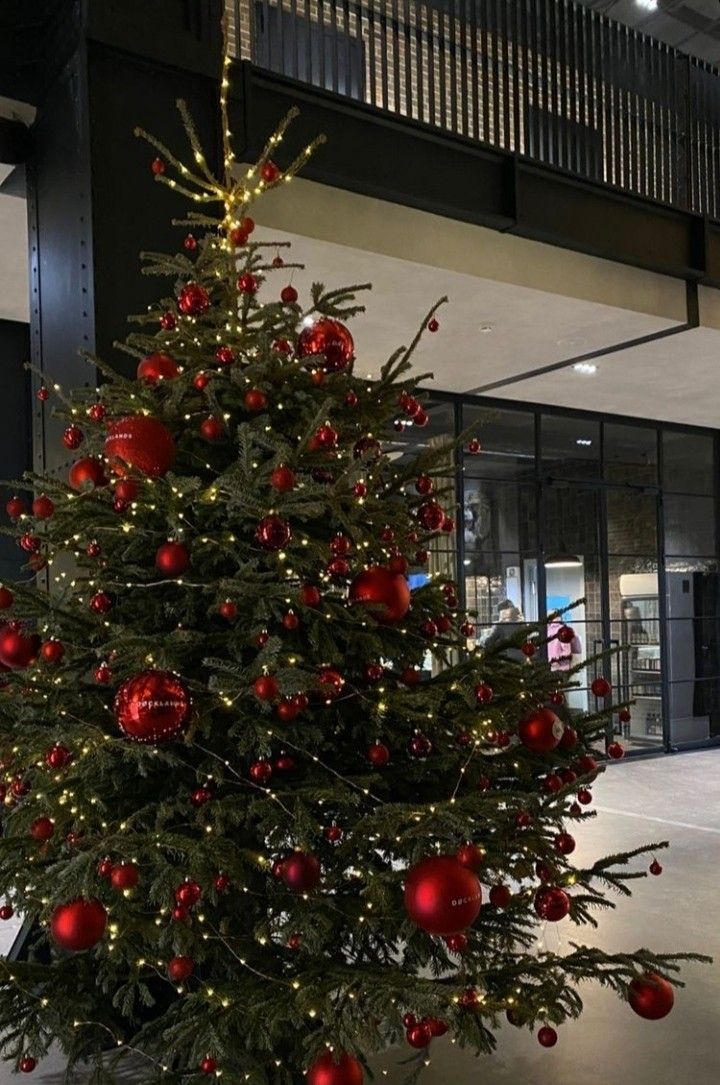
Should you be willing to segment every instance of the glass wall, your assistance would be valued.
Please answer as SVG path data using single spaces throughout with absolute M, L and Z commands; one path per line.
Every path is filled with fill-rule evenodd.
M 552 643 L 548 652 L 556 670 L 573 670 L 577 686 L 569 696 L 569 707 L 580 712 L 597 707 L 589 685 L 599 672 L 612 679 L 614 701 L 633 701 L 630 721 L 614 721 L 613 728 L 629 750 L 671 749 L 720 739 L 720 573 L 718 558 L 718 447 L 715 433 L 627 419 L 595 417 L 467 397 L 438 396 L 433 405 L 433 428 L 406 435 L 412 445 L 471 431 L 481 442 L 480 454 L 459 453 L 459 463 L 448 466 L 448 486 L 459 506 L 457 536 L 442 536 L 431 558 L 431 567 L 460 571 L 467 608 L 477 613 L 477 639 L 481 645 L 525 623 L 574 604 L 570 621 L 577 635 L 569 646 Z

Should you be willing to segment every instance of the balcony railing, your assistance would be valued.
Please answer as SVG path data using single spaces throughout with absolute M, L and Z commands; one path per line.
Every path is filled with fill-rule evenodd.
M 231 16 L 234 53 L 264 68 L 393 113 L 640 195 L 712 216 L 720 214 L 720 74 L 708 65 L 567 0 L 227 0 Z

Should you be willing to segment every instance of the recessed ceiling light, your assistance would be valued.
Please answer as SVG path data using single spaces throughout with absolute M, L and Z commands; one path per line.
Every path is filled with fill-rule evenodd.
M 580 438 L 575 440 L 577 445 L 582 446 L 588 447 L 592 445 L 592 439 Z
M 480 333 L 485 334 L 489 333 L 493 331 L 493 325 L 489 324 L 482 324 L 479 328 Z
M 580 362 L 573 365 L 574 371 L 584 375 L 594 375 L 597 371 L 597 367 L 594 363 Z

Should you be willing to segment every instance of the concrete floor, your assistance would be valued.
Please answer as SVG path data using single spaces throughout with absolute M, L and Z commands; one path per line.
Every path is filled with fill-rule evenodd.
M 434 1041 L 430 1066 L 421 1077 L 423 1085 L 576 1085 L 717 1085 L 720 1080 L 720 1031 L 718 1027 L 720 985 L 720 750 L 613 765 L 595 786 L 597 819 L 578 833 L 578 861 L 668 838 L 673 846 L 661 855 L 664 875 L 639 882 L 632 900 L 619 899 L 617 911 L 604 917 L 598 933 L 561 924 L 549 937 L 572 938 L 616 952 L 646 945 L 655 950 L 679 951 L 698 950 L 716 957 L 716 965 L 687 965 L 684 975 L 688 987 L 677 994 L 673 1013 L 661 1022 L 644 1022 L 613 994 L 587 984 L 583 990 L 586 1010 L 581 1020 L 563 1026 L 556 1048 L 543 1050 L 529 1033 L 507 1026 L 501 1031 L 496 1055 L 478 1060 L 444 1040 Z M 409 1048 L 376 1059 L 379 1080 L 399 1085 L 405 1075 L 397 1064 L 411 1053 Z M 48 1058 L 29 1080 L 47 1085 L 61 1081 L 62 1061 Z M 0 1085 L 18 1081 L 7 1068 L 0 1068 Z

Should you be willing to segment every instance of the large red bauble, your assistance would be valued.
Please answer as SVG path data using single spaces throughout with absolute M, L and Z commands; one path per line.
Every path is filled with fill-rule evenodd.
M 344 1051 L 336 1052 L 326 1051 L 316 1059 L 307 1072 L 307 1085 L 362 1085 L 364 1076 L 362 1065 L 355 1057 Z
M 285 885 L 294 892 L 303 892 L 314 888 L 320 883 L 321 869 L 320 862 L 313 854 L 301 851 L 296 851 L 283 861 L 280 877 Z
M 557 747 L 563 735 L 563 723 L 550 709 L 540 708 L 524 719 L 519 726 L 519 736 L 522 743 L 531 750 L 537 753 L 548 753 Z
M 92 948 L 102 939 L 107 923 L 107 911 L 97 899 L 79 897 L 54 909 L 51 919 L 51 932 L 55 943 L 63 949 L 71 951 L 82 951 Z
M 143 358 L 138 365 L 137 372 L 137 378 L 151 384 L 155 384 L 160 380 L 172 380 L 178 375 L 178 366 L 174 359 L 164 352 L 155 352 Z
M 210 307 L 211 303 L 209 295 L 206 289 L 199 284 L 195 283 L 189 283 L 182 288 L 178 296 L 178 308 L 183 315 L 190 316 L 196 316 L 204 314 Z
M 11 623 L 5 625 L 0 631 L 0 661 L 6 668 L 17 669 L 25 668 L 36 660 L 40 646 L 40 637 L 36 634 L 24 634 L 22 626 L 18 623 Z
M 291 539 L 291 531 L 289 525 L 280 517 L 274 514 L 270 514 L 260 519 L 255 534 L 256 539 L 264 549 L 271 551 L 277 551 L 283 548 Z
M 172 465 L 175 458 L 175 445 L 172 437 L 163 423 L 154 418 L 143 415 L 130 415 L 111 422 L 108 427 L 108 434 L 105 441 L 105 452 L 110 462 L 119 466 L 118 473 L 123 474 L 125 465 L 132 467 L 148 477 L 157 478 L 164 476 Z
M 155 561 L 156 567 L 161 574 L 166 577 L 176 577 L 183 573 L 188 567 L 190 562 L 190 555 L 186 546 L 176 541 L 168 541 L 160 546 L 156 552 Z
M 114 706 L 117 723 L 126 737 L 139 743 L 157 743 L 172 740 L 181 734 L 190 718 L 192 703 L 189 692 L 181 679 L 172 672 L 157 670 L 147 670 L 125 681 L 120 687 L 116 695 Z
M 422 527 L 429 531 L 440 531 L 445 521 L 446 515 L 443 509 L 435 500 L 423 503 L 417 510 L 417 518 Z
M 401 621 L 409 609 L 411 600 L 410 588 L 405 577 L 398 573 L 394 573 L 381 566 L 372 566 L 356 576 L 350 585 L 349 596 L 351 602 L 371 606 L 373 615 L 384 624 L 391 624 Z
M 299 358 L 322 355 L 325 360 L 323 367 L 326 372 L 337 372 L 351 367 L 354 360 L 354 343 L 350 331 L 340 321 L 323 317 L 302 330 L 298 338 L 296 352 Z
M 423 860 L 410 869 L 405 882 L 404 897 L 405 907 L 410 919 L 430 934 L 447 935 L 462 932 L 472 924 L 480 912 L 482 897 L 481 885 L 474 873 L 451 856 L 434 856 Z
M 658 1020 L 668 1015 L 674 1006 L 674 992 L 670 983 L 658 974 L 654 973 L 647 973 L 631 981 L 628 990 L 628 1002 L 635 1013 L 647 1020 Z
M 553 922 L 557 922 L 569 915 L 570 907 L 570 897 L 559 887 L 543 885 L 537 892 L 534 899 L 534 907 L 536 912 L 542 919 Z
M 84 457 L 73 464 L 69 471 L 69 484 L 73 489 L 80 490 L 108 485 L 108 479 L 102 461 L 96 457 Z

